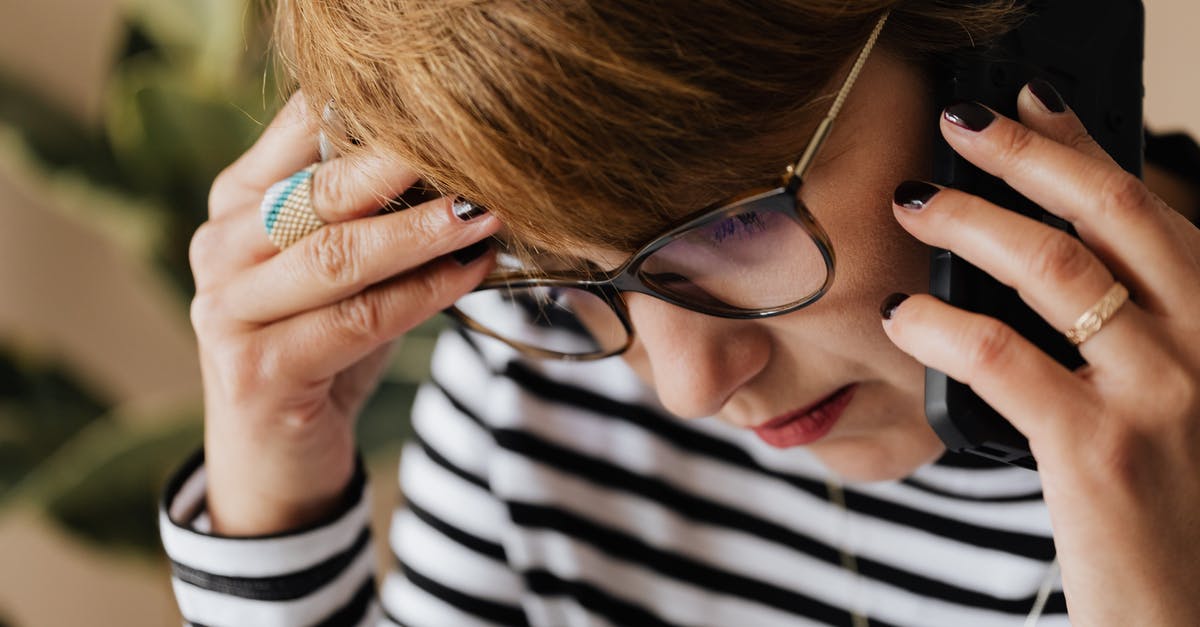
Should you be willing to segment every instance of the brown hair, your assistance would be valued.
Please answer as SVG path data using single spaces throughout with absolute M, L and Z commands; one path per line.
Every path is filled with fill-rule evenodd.
M 518 238 L 569 245 L 586 242 L 628 252 L 678 217 L 731 193 L 772 184 L 801 146 L 774 144 L 767 132 L 806 128 L 827 105 L 829 83 L 863 43 L 883 10 L 893 10 L 879 44 L 903 58 L 917 60 L 996 37 L 1015 25 L 1022 12 L 1012 1 L 880 0 L 335 0 L 278 0 L 275 38 L 283 60 L 316 112 L 332 99 L 350 137 L 408 163 L 438 190 L 463 196 L 491 208 Z

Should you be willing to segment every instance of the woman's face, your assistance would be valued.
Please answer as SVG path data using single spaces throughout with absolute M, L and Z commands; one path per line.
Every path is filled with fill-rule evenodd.
M 923 366 L 893 346 L 881 329 L 879 305 L 889 293 L 927 291 L 929 249 L 902 230 L 893 218 L 891 203 L 893 189 L 902 179 L 929 179 L 930 149 L 937 119 L 926 80 L 918 70 L 877 49 L 866 63 L 800 195 L 830 236 L 838 259 L 837 277 L 830 292 L 815 304 L 789 315 L 753 321 L 719 319 L 691 312 L 641 294 L 625 294 L 637 335 L 634 346 L 622 357 L 657 394 L 666 409 L 683 418 L 714 416 L 736 427 L 753 428 L 813 404 L 847 385 L 855 385 L 851 401 L 836 420 L 796 421 L 763 437 L 776 446 L 805 445 L 833 470 L 850 479 L 878 480 L 902 477 L 938 456 L 944 449 L 923 416 Z M 797 152 L 810 138 L 796 137 Z

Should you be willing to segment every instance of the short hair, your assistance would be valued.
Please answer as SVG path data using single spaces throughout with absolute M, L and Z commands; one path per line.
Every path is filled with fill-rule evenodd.
M 331 100 L 354 143 L 339 141 L 342 151 L 358 150 L 358 143 L 400 158 L 438 192 L 461 195 L 492 210 L 518 239 L 574 245 L 581 242 L 629 252 L 678 217 L 732 193 L 770 185 L 802 147 L 773 141 L 766 132 L 809 129 L 828 105 L 836 75 L 861 46 L 883 11 L 892 10 L 879 45 L 898 57 L 920 62 L 957 48 L 990 41 L 1016 25 L 1024 14 L 1013 1 L 883 0 L 278 0 L 274 35 L 281 58 L 316 114 Z

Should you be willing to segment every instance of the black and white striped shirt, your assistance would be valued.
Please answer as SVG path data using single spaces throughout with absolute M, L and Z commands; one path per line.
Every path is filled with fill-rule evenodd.
M 779 626 L 850 624 L 850 609 L 867 616 L 873 625 L 1020 625 L 1030 611 L 1055 555 L 1037 473 L 949 456 L 900 481 L 845 486 L 846 511 L 828 501 L 824 469 L 804 449 L 774 450 L 751 433 L 711 420 L 682 421 L 668 415 L 620 358 L 586 363 L 528 362 L 493 340 L 454 330 L 441 337 L 432 364 L 432 381 L 421 388 L 413 412 L 415 439 L 404 447 L 399 476 L 406 504 L 395 512 L 386 546 L 395 556 L 395 567 L 376 592 L 364 478 L 360 470 L 335 518 L 293 533 L 256 539 L 219 538 L 203 532 L 203 465 L 197 455 L 168 486 L 160 519 L 164 544 L 174 565 L 174 589 L 184 617 L 196 625 L 401 625 L 410 626 L 557 625 L 662 625 Z M 1062 587 L 1057 581 L 1039 625 L 1067 625 Z M 858 574 L 842 567 L 843 551 L 855 556 Z

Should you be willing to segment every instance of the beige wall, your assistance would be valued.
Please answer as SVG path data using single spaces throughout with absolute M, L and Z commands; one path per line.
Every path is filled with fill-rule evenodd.
M 1146 87 L 1145 112 L 1146 123 L 1154 130 L 1186 129 L 1195 137 L 1200 138 L 1200 29 L 1200 0 L 1145 0 L 1147 25 L 1144 80 Z

